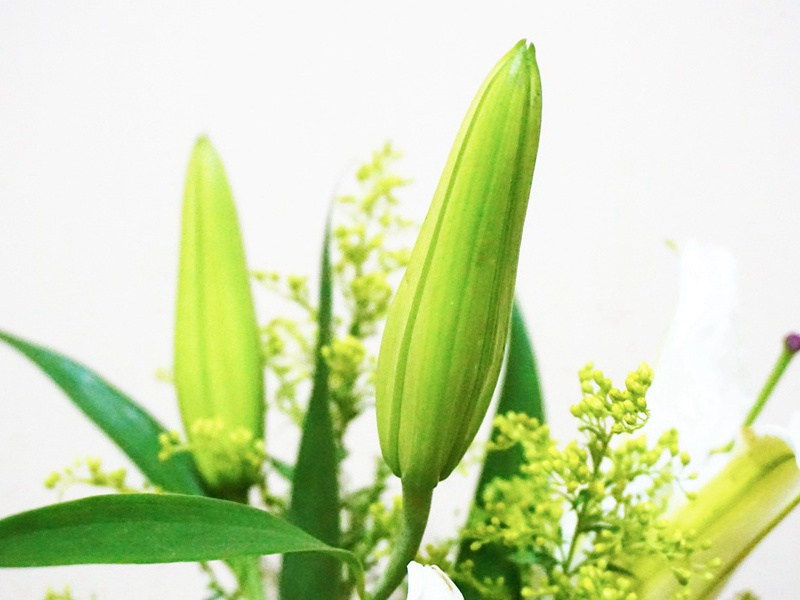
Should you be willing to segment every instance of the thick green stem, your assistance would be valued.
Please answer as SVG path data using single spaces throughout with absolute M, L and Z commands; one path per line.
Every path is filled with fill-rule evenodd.
M 370 600 L 387 600 L 392 593 L 402 582 L 406 574 L 407 566 L 415 557 L 420 545 L 428 520 L 433 490 L 412 490 L 403 486 L 402 523 L 396 539 L 393 551 L 383 576 Z
M 743 424 L 746 427 L 751 427 L 761 412 L 787 367 L 796 352 L 787 342 L 767 379 L 756 400 L 749 412 Z

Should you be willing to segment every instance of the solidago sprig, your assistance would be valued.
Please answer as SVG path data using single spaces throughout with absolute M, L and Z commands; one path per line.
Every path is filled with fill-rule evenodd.
M 142 487 L 131 487 L 127 480 L 127 472 L 125 468 L 120 468 L 110 471 L 104 469 L 100 458 L 88 457 L 82 460 L 78 458 L 70 465 L 66 467 L 61 471 L 55 471 L 49 475 L 45 481 L 45 487 L 58 491 L 60 497 L 63 497 L 67 490 L 76 485 L 84 485 L 117 493 L 139 493 L 155 491 L 154 487 L 146 481 Z
M 635 600 L 634 581 L 628 569 L 635 557 L 655 555 L 669 564 L 676 579 L 683 585 L 713 568 L 714 561 L 699 565 L 692 556 L 705 545 L 690 532 L 677 531 L 662 517 L 672 489 L 693 475 L 685 473 L 690 458 L 679 450 L 677 431 L 669 430 L 654 443 L 649 443 L 644 435 L 633 436 L 649 418 L 645 394 L 652 381 L 652 370 L 644 363 L 627 377 L 624 389 L 616 389 L 605 375 L 590 364 L 579 372 L 583 399 L 570 408 L 582 437 L 560 448 L 547 427 L 527 415 L 511 413 L 498 417 L 495 422 L 498 433 L 489 450 L 503 450 L 519 443 L 526 459 L 520 474 L 510 479 L 498 479 L 487 487 L 482 514 L 463 535 L 476 547 L 493 542 L 509 548 L 517 561 L 527 566 L 522 596 L 528 598 Z M 498 598 L 503 598 L 503 581 L 473 582 Z
M 384 320 L 394 291 L 393 278 L 406 267 L 410 252 L 405 235 L 415 224 L 400 213 L 398 191 L 411 181 L 397 174 L 395 165 L 402 154 L 387 142 L 358 167 L 355 174 L 356 190 L 336 197 L 333 216 L 334 224 L 332 245 L 333 267 L 337 292 L 343 296 L 344 302 L 335 304 L 334 334 L 332 343 L 322 350 L 329 367 L 334 426 L 341 446 L 348 426 L 372 401 L 374 393 L 373 376 L 376 358 L 368 345 Z M 275 406 L 299 425 L 304 418 L 303 394 L 297 391 L 310 380 L 312 372 L 317 307 L 310 297 L 308 277 L 294 274 L 286 276 L 270 271 L 253 271 L 253 278 L 265 289 L 289 302 L 298 316 L 293 318 L 284 314 L 272 318 L 261 327 L 262 348 L 267 370 L 276 381 L 273 397 Z

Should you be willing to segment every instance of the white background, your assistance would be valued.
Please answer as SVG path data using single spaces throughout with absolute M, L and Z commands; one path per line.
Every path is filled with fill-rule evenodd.
M 341 175 L 388 138 L 407 154 L 399 169 L 416 179 L 405 195 L 411 213 L 421 218 L 464 112 L 486 72 L 520 37 L 535 42 L 545 92 L 542 137 L 520 267 L 520 293 L 535 338 L 551 419 L 560 438 L 568 434 L 567 406 L 577 399 L 576 369 L 591 359 L 618 378 L 644 360 L 655 361 L 672 314 L 677 288 L 677 261 L 663 241 L 693 239 L 728 246 L 738 259 L 741 278 L 741 379 L 754 392 L 776 358 L 783 334 L 800 326 L 800 283 L 796 261 L 800 208 L 800 4 L 790 1 L 730 2 L 396 2 L 170 2 L 109 3 L 4 1 L 0 12 L 0 327 L 59 350 L 95 368 L 169 424 L 179 423 L 170 388 L 153 380 L 154 369 L 170 364 L 179 213 L 186 160 L 196 134 L 209 133 L 225 162 L 237 199 L 251 265 L 288 272 L 314 273 L 325 207 Z M 78 456 L 101 454 L 110 467 L 126 462 L 44 377 L 13 351 L 0 347 L 0 515 L 54 501 L 40 482 Z M 0 571 L 0 598 L 41 598 L 46 587 L 68 584 L 82 598 L 200 598 L 203 583 L 192 564 L 152 567 L 87 567 Z M 733 579 L 728 594 L 749 585 L 766 598 L 789 598 L 799 586 L 800 514 L 795 514 L 761 545 Z M 800 368 L 795 364 L 765 414 L 764 421 L 783 422 L 800 402 Z M 434 509 L 446 515 L 469 491 L 459 481 L 441 486 Z M 365 447 L 374 448 L 372 428 L 365 428 Z

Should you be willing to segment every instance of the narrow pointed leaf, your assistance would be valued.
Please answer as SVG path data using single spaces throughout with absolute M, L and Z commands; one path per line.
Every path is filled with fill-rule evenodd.
M 57 504 L 10 516 L 0 521 L 0 567 L 33 567 L 82 564 L 139 564 L 201 561 L 294 552 L 321 552 L 348 563 L 360 573 L 361 568 L 354 556 L 345 550 L 332 548 L 296 527 L 264 511 L 236 503 L 204 497 L 167 494 L 100 495 L 98 496 Z
M 497 408 L 496 415 L 512 412 L 523 413 L 535 418 L 541 422 L 545 422 L 545 411 L 537 364 L 532 343 L 519 302 L 515 301 L 513 307 L 509 339 L 509 346 L 505 373 L 502 384 L 501 394 Z M 506 476 L 516 473 L 522 461 L 521 452 L 515 462 L 506 463 L 506 467 L 494 470 L 488 475 L 497 476 Z M 492 456 L 504 456 L 504 453 L 492 453 Z
M 545 418 L 543 397 L 533 348 L 518 301 L 515 301 L 513 308 L 506 365 L 499 402 L 496 411 L 496 415 L 512 412 L 523 413 L 536 418 L 543 423 Z M 513 598 L 520 598 L 520 580 L 518 567 L 508 557 L 507 550 L 495 545 L 488 545 L 475 552 L 469 549 L 469 540 L 465 540 L 460 549 L 458 562 L 469 560 L 473 562 L 475 575 L 481 578 L 491 578 L 504 577 Z M 509 478 L 518 473 L 524 459 L 521 448 L 515 446 L 507 450 L 487 453 L 476 490 L 474 506 L 482 507 L 482 495 L 487 485 L 496 477 Z M 480 600 L 477 590 L 464 585 L 463 593 L 467 600 Z
M 322 352 L 332 341 L 332 305 L 333 279 L 330 256 L 331 218 L 329 213 L 324 236 L 321 264 L 320 299 L 318 313 L 318 334 L 315 371 L 312 392 L 304 423 L 300 447 L 294 471 L 289 518 L 291 522 L 329 544 L 338 545 L 340 533 L 338 483 L 338 462 L 336 456 L 336 445 L 330 411 L 329 369 Z M 289 555 L 284 558 L 280 586 L 281 600 L 300 600 L 311 598 L 322 600 L 337 598 L 341 570 L 337 562 L 323 556 L 305 555 Z
M 186 454 L 178 454 L 165 461 L 159 459 L 160 446 L 159 435 L 167 430 L 146 411 L 124 394 L 85 366 L 58 353 L 0 331 L 0 339 L 26 356 L 57 384 L 81 411 L 114 441 L 120 448 L 139 468 L 149 481 L 167 491 L 184 494 L 204 495 L 203 488 L 191 457 Z
M 291 483 L 294 477 L 294 466 L 291 465 L 273 456 L 268 456 L 267 460 L 274 472 L 281 476 L 285 480 Z

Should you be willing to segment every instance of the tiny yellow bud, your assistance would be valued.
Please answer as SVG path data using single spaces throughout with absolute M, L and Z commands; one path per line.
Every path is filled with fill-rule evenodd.
M 61 474 L 57 472 L 52 472 L 47 478 L 44 482 L 45 487 L 49 489 L 53 489 L 58 483 L 61 479 Z

